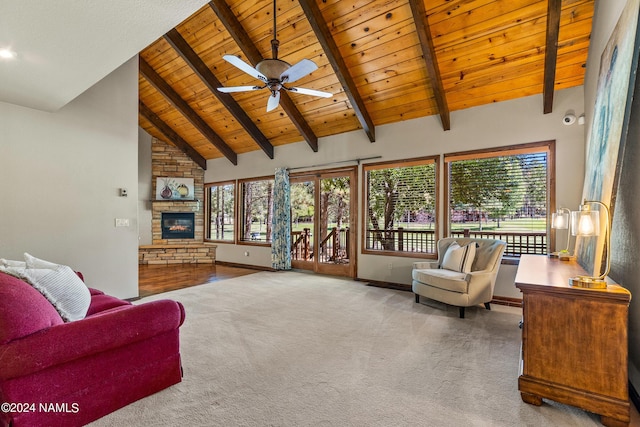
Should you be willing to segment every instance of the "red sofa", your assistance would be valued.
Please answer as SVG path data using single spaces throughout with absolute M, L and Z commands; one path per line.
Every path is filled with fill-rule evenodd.
M 18 427 L 23 426 L 82 426 L 128 404 L 181 381 L 182 375 L 179 348 L 179 329 L 185 318 L 184 308 L 178 301 L 162 300 L 135 305 L 90 288 L 91 302 L 85 319 L 65 323 L 51 304 L 36 290 L 24 281 L 0 272 L 0 404 L 0 426 Z

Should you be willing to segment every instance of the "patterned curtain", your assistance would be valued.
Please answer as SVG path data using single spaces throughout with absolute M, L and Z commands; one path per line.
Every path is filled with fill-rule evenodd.
M 291 238 L 290 234 L 291 226 L 290 188 L 288 171 L 284 168 L 277 168 L 275 172 L 274 194 L 273 199 L 272 232 L 272 240 L 271 244 L 272 252 L 272 267 L 277 270 L 291 270 Z

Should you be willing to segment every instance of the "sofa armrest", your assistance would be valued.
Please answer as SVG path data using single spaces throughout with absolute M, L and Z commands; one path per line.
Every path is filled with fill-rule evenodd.
M 422 262 L 414 262 L 413 265 L 413 269 L 438 269 L 439 265 L 438 261 L 424 261 Z
M 129 305 L 115 308 L 78 321 L 56 325 L 8 343 L 0 347 L 0 379 L 7 379 L 22 376 L 77 359 L 135 343 L 178 328 L 182 325 L 185 317 L 184 308 L 179 302 L 170 300 L 159 300 L 137 305 Z

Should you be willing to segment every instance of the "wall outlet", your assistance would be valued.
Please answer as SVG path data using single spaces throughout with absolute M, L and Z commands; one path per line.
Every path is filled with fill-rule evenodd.
M 115 221 L 115 227 L 129 227 L 129 219 L 127 218 L 116 218 Z
M 393 269 L 393 264 L 394 263 L 390 262 L 388 264 L 388 269 L 391 270 Z
M 250 253 L 249 255 L 249 251 L 245 251 L 244 254 L 245 257 L 249 257 Z

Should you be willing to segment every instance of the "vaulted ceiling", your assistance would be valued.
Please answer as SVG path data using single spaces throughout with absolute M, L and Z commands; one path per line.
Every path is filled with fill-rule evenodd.
M 552 112 L 554 91 L 583 84 L 595 0 L 280 0 L 276 2 L 277 38 L 280 42 L 279 58 L 293 64 L 307 57 L 320 68 L 296 82 L 296 86 L 331 92 L 333 97 L 323 98 L 287 92 L 282 94 L 279 108 L 266 113 L 268 90 L 227 94 L 217 91 L 216 87 L 253 85 L 261 83 L 222 59 L 225 54 L 235 55 L 254 66 L 264 58 L 272 58 L 271 41 L 273 37 L 273 2 L 269 0 L 213 0 L 140 53 L 139 96 L 139 124 L 151 135 L 178 146 L 205 169 L 207 159 L 225 157 L 235 165 L 239 154 L 262 149 L 265 159 L 273 158 L 275 146 L 306 140 L 310 152 L 318 150 L 318 138 L 360 129 L 372 143 L 376 140 L 376 126 L 437 114 L 444 132 L 452 128 L 449 112 L 542 93 L 541 108 L 532 115 Z

